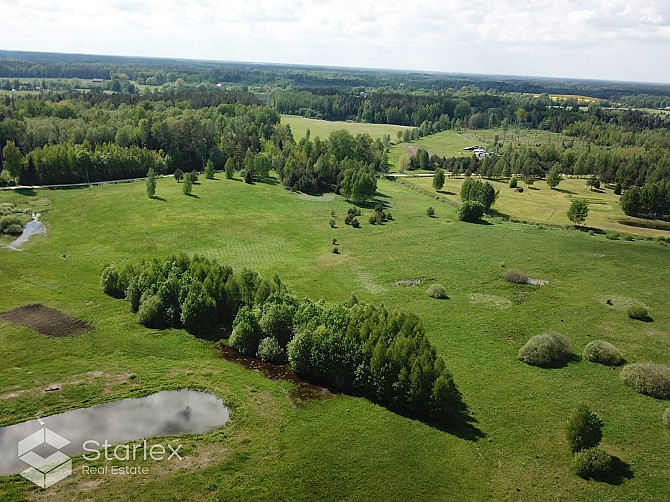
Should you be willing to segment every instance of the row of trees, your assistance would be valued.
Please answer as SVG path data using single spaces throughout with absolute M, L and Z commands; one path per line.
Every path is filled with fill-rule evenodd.
M 621 199 L 621 206 L 625 214 L 633 216 L 644 217 L 666 218 L 670 217 L 670 179 L 667 181 L 660 181 L 646 184 L 642 187 L 633 187 L 625 191 Z
M 384 307 L 361 303 L 354 297 L 344 304 L 332 304 L 324 301 L 298 300 L 289 294 L 279 278 L 267 281 L 248 269 L 236 274 L 231 268 L 197 255 L 190 257 L 183 254 L 119 268 L 113 265 L 106 266 L 101 273 L 101 287 L 107 294 L 128 300 L 141 323 L 152 328 L 182 327 L 198 335 L 222 334 L 232 327 L 229 343 L 241 353 L 273 362 L 288 361 L 298 374 L 312 381 L 328 385 L 338 390 L 362 394 L 390 408 L 437 420 L 443 420 L 464 410 L 462 397 L 444 363 L 426 336 L 424 328 L 416 315 L 389 311 Z

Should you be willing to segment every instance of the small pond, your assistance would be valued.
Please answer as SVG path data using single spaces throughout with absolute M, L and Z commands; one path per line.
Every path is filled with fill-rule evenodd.
M 187 390 L 159 392 L 142 398 L 126 399 L 87 408 L 78 409 L 40 419 L 45 427 L 70 442 L 59 450 L 67 456 L 75 456 L 86 452 L 83 446 L 84 442 L 93 440 L 102 445 L 106 440 L 110 445 L 130 442 L 145 438 L 188 433 L 204 433 L 227 424 L 229 417 L 229 410 L 217 396 L 209 393 Z M 29 467 L 18 455 L 18 442 L 43 428 L 40 422 L 36 419 L 9 426 L 0 428 L 0 475 L 7 475 L 19 473 Z M 50 456 L 56 449 L 50 446 L 43 444 L 32 450 L 43 457 Z
M 37 234 L 43 234 L 46 230 L 43 224 L 38 221 L 41 213 L 33 213 L 33 220 L 27 223 L 23 230 L 22 234 L 8 246 L 11 249 L 18 250 L 20 246 L 28 240 L 30 236 Z

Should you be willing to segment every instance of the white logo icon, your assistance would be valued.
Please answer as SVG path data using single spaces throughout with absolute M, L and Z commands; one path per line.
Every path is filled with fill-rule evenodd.
M 59 450 L 71 442 L 46 428 L 40 419 L 39 421 L 43 428 L 18 442 L 18 455 L 21 460 L 31 466 L 19 474 L 42 488 L 46 488 L 72 474 L 72 462 L 70 458 Z M 44 458 L 33 450 L 44 444 L 52 447 L 57 450 Z

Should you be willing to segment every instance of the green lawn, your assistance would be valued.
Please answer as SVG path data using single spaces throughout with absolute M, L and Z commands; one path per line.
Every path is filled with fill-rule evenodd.
M 564 179 L 553 191 L 543 180 L 537 180 L 529 189 L 521 180 L 517 184 L 525 190 L 521 193 L 509 188 L 509 181 L 488 180 L 500 193 L 493 208 L 503 214 L 519 219 L 537 222 L 564 225 L 572 224 L 567 217 L 567 211 L 572 201 L 577 198 L 586 199 L 589 203 L 589 215 L 585 224 L 589 226 L 614 231 L 659 236 L 670 236 L 670 231 L 630 226 L 619 223 L 618 219 L 627 218 L 633 220 L 639 219 L 627 217 L 623 212 L 619 203 L 620 196 L 615 195 L 611 189 L 591 190 L 581 178 Z M 460 190 L 465 177 L 447 178 L 440 194 L 448 199 L 460 204 Z M 407 182 L 415 184 L 432 192 L 432 177 L 422 177 L 418 178 L 407 178 Z
M 455 130 L 448 130 L 426 136 L 417 140 L 399 144 L 393 146 L 389 154 L 389 161 L 392 167 L 390 171 L 397 171 L 397 167 L 398 159 L 403 155 L 413 155 L 418 147 L 422 147 L 428 149 L 431 153 L 439 156 L 452 157 L 456 157 L 466 155 L 472 155 L 472 153 L 462 149 L 466 147 L 477 144 L 477 140 L 467 133 L 462 133 Z
M 369 134 L 372 138 L 381 138 L 386 134 L 390 135 L 392 143 L 397 141 L 397 131 L 407 129 L 410 127 L 386 124 L 378 124 L 338 121 L 330 121 L 307 118 L 301 116 L 281 114 L 281 122 L 289 125 L 297 142 L 306 135 L 307 128 L 310 130 L 311 138 L 320 137 L 323 139 L 328 137 L 332 131 L 342 129 L 348 130 L 351 134 L 365 133 Z
M 348 204 L 338 196 L 312 197 L 286 191 L 275 182 L 250 185 L 218 176 L 194 186 L 195 197 L 183 196 L 173 179 L 158 179 L 157 200 L 147 199 L 143 182 L 67 190 L 40 190 L 35 195 L 1 192 L 0 201 L 30 203 L 32 196 L 51 199 L 51 209 L 42 216 L 49 234 L 32 238 L 23 252 L 0 249 L 0 311 L 38 301 L 92 323 L 96 331 L 74 338 L 50 339 L 14 324 L 0 321 L 0 424 L 5 425 L 69 409 L 165 389 L 189 387 L 214 392 L 233 408 L 231 423 L 218 432 L 180 437 L 187 455 L 182 464 L 140 462 L 151 469 L 151 476 L 91 476 L 81 473 L 82 459 L 75 459 L 75 474 L 44 492 L 19 476 L 0 479 L 0 500 L 364 500 L 667 501 L 670 497 L 670 436 L 659 418 L 669 403 L 639 395 L 619 382 L 618 370 L 579 360 L 559 369 L 538 369 L 516 361 L 517 350 L 529 337 L 551 328 L 570 336 L 578 353 L 590 339 L 603 338 L 619 347 L 628 361 L 653 360 L 670 364 L 670 257 L 667 246 L 651 242 L 611 241 L 579 232 L 500 222 L 477 225 L 457 222 L 454 210 L 392 181 L 379 181 L 377 201 L 388 204 L 395 220 L 378 227 L 367 224 L 370 208 L 360 218 L 362 229 L 342 224 Z M 418 313 L 455 379 L 484 438 L 474 441 L 395 414 L 362 398 L 338 395 L 297 407 L 288 397 L 289 382 L 271 380 L 221 358 L 213 345 L 178 330 L 154 331 L 137 324 L 127 302 L 104 296 L 98 285 L 102 265 L 165 256 L 176 251 L 203 253 L 238 268 L 246 266 L 269 276 L 277 272 L 297 296 L 343 300 L 353 292 L 362 299 Z M 578 478 L 570 472 L 571 455 L 563 434 L 566 417 L 581 402 L 587 402 L 605 421 L 603 447 L 629 465 L 634 475 L 617 486 Z M 550 282 L 542 287 L 507 284 L 502 278 L 504 264 Z M 653 323 L 629 320 L 623 308 L 632 301 L 647 304 Z M 424 290 L 435 281 L 445 286 L 449 300 L 433 300 Z M 415 287 L 392 287 L 393 281 L 422 278 L 426 283 Z M 331 254 L 333 236 L 339 240 L 341 255 Z M 330 211 L 335 209 L 338 229 L 329 228 Z M 427 205 L 436 206 L 436 218 L 425 216 Z M 54 383 L 62 390 L 44 393 Z

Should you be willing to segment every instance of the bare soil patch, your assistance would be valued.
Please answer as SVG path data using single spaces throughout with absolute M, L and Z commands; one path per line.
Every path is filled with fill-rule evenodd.
M 419 149 L 423 149 L 427 151 L 429 155 L 430 156 L 434 155 L 433 154 L 430 150 L 423 146 L 417 145 L 403 145 L 403 147 L 407 153 L 411 156 L 414 156 Z
M 33 304 L 2 312 L 0 313 L 0 317 L 4 320 L 16 323 L 30 328 L 40 333 L 50 337 L 61 337 L 72 336 L 89 332 L 93 330 L 93 326 L 79 319 L 72 317 L 54 309 L 45 306 L 41 304 Z

